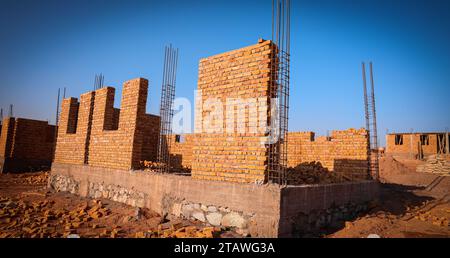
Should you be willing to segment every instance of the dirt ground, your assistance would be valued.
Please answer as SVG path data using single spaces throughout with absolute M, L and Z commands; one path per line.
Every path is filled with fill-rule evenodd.
M 330 238 L 356 238 L 367 237 L 371 234 L 375 234 L 383 238 L 425 238 L 429 237 L 450 238 L 450 232 L 449 222 L 450 218 L 450 191 L 445 195 L 438 195 L 433 192 L 428 191 L 422 187 L 408 186 L 386 182 L 387 180 L 382 180 L 385 181 L 381 188 L 380 200 L 365 214 L 352 221 L 347 221 L 344 227 L 326 236 Z M 408 173 L 415 172 L 416 166 L 421 164 L 421 161 L 409 160 L 397 160 L 390 158 L 382 158 L 380 161 L 380 174 L 397 174 L 408 175 Z
M 146 238 L 165 237 L 199 237 L 203 238 L 218 237 L 242 237 L 229 229 L 210 227 L 203 224 L 180 219 L 169 220 L 147 210 L 135 208 L 119 203 L 107 200 L 93 200 L 80 197 L 71 194 L 50 192 L 46 188 L 48 172 L 43 172 L 18 174 L 0 174 L 0 238 L 28 237 L 35 238 L 62 237 L 105 238 L 130 237 Z M 328 238 L 365 238 L 372 234 L 384 238 L 439 237 L 450 238 L 450 195 L 437 195 L 420 187 L 408 186 L 390 183 L 384 180 L 379 201 L 371 203 L 369 210 L 354 220 L 343 223 L 342 228 L 328 229 L 326 234 L 320 236 Z M 415 169 L 421 162 L 413 161 L 401 161 L 383 158 L 380 162 L 380 169 L 383 174 L 390 173 L 406 175 Z
M 196 237 L 201 238 L 224 237 L 237 237 L 235 233 L 223 228 L 211 227 L 181 219 L 168 220 L 146 209 L 133 208 L 129 206 L 108 200 L 92 200 L 65 193 L 55 193 L 46 190 L 48 172 L 39 172 L 37 173 L 11 174 L 0 174 L 0 238 L 31 238 L 64 237 L 103 238 L 130 237 L 142 238 L 169 237 Z

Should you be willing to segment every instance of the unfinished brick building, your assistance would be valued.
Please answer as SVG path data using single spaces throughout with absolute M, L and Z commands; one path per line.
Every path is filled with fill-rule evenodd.
M 49 125 L 47 121 L 41 121 L 21 118 L 7 117 L 2 121 L 0 140 L 0 173 L 11 172 L 23 172 L 42 169 L 50 167 L 52 161 L 55 142 L 55 134 L 56 127 L 52 125 Z
M 76 98 L 68 98 L 63 100 L 61 109 L 60 126 L 55 154 L 55 162 L 67 164 L 87 164 L 91 166 L 129 170 L 139 168 L 141 160 L 155 160 L 159 131 L 159 117 L 145 113 L 148 87 L 148 80 L 140 78 L 124 82 L 121 104 L 121 109 L 113 108 L 115 89 L 111 87 L 106 87 L 81 95 L 79 103 Z
M 449 134 L 445 132 L 434 132 L 432 133 L 392 133 L 386 135 L 386 154 L 391 155 L 395 157 L 410 158 L 415 159 L 437 154 L 444 154 L 449 153 Z
M 267 172 L 268 147 L 260 141 L 266 134 L 257 132 L 232 133 L 221 131 L 208 132 L 204 127 L 202 132 L 189 135 L 171 135 L 170 157 L 173 167 L 192 167 L 192 176 L 184 176 L 151 172 L 138 169 L 140 160 L 155 160 L 159 131 L 160 117 L 145 114 L 148 80 L 136 79 L 124 83 L 121 110 L 113 109 L 114 89 L 107 87 L 81 95 L 80 100 L 70 98 L 63 100 L 55 157 L 49 181 L 49 187 L 58 191 L 65 191 L 93 198 L 106 198 L 139 207 L 146 207 L 161 214 L 193 219 L 219 226 L 233 227 L 248 231 L 253 237 L 293 236 L 298 228 L 323 226 L 336 220 L 342 220 L 343 211 L 336 212 L 339 216 L 328 216 L 326 212 L 334 211 L 338 207 L 345 207 L 346 212 L 351 213 L 361 209 L 361 204 L 377 196 L 377 184 L 373 180 L 324 185 L 294 185 L 260 184 L 266 182 Z M 261 40 L 258 44 L 200 60 L 198 89 L 202 91 L 202 100 L 216 98 L 226 104 L 223 109 L 230 109 L 235 114 L 237 106 L 232 102 L 226 102 L 226 98 L 259 98 L 269 103 L 271 79 L 270 66 L 273 42 Z M 320 158 L 326 166 L 334 169 L 348 167 L 349 163 L 339 164 L 339 160 L 359 161 L 363 163 L 368 151 L 367 136 L 361 129 L 334 133 L 327 144 L 312 140 L 312 132 L 307 140 L 303 140 L 303 134 L 293 134 L 291 164 Z M 253 113 L 246 112 L 245 119 L 250 124 L 269 120 L 269 113 L 266 108 Z M 202 107 L 196 118 L 196 131 L 204 124 L 200 122 L 212 111 Z M 223 129 L 231 117 L 227 117 L 216 126 Z M 329 220 L 319 219 L 326 216 Z

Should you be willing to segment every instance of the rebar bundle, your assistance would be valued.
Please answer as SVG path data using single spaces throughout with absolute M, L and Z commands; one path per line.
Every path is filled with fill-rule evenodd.
M 365 114 L 366 124 L 366 128 L 368 135 L 369 146 L 368 155 L 369 159 L 368 170 L 369 174 L 373 179 L 378 180 L 379 178 L 379 154 L 377 134 L 376 110 L 375 103 L 374 85 L 373 72 L 373 66 L 371 61 L 369 65 L 371 85 L 370 94 L 367 89 L 366 76 L 366 69 L 364 61 L 362 64 L 363 80 L 364 94 Z
M 166 173 L 170 172 L 170 152 L 172 128 L 173 108 L 172 108 L 174 100 L 175 94 L 176 77 L 178 57 L 178 49 L 173 49 L 171 44 L 167 47 L 165 47 L 165 53 L 163 73 L 163 77 L 160 106 L 160 132 L 157 158 L 159 165 L 158 170 L 162 173 Z
M 10 104 L 9 109 L 9 117 L 13 117 L 14 113 L 13 115 L 13 104 Z
M 104 87 L 104 76 L 101 72 L 98 76 L 96 73 L 94 81 L 94 90 L 96 90 Z
M 271 77 L 269 88 L 269 95 L 271 99 L 271 106 L 276 105 L 275 117 L 271 117 L 270 122 L 271 129 L 277 131 L 278 139 L 275 143 L 268 144 L 268 181 L 272 183 L 283 184 L 287 184 L 287 169 L 288 123 L 289 101 L 290 73 L 290 0 L 273 0 L 272 17 L 272 44 Z M 276 100 L 274 104 L 272 100 Z

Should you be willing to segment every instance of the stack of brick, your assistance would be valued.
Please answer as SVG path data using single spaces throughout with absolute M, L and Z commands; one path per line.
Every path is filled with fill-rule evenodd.
M 338 174 L 354 179 L 362 179 L 367 177 L 368 169 L 368 153 L 369 149 L 368 140 L 368 135 L 365 129 L 351 129 L 342 131 L 332 131 L 331 137 L 318 137 L 315 139 L 313 132 L 290 132 L 288 138 L 289 143 L 288 148 L 288 166 L 293 167 L 312 162 L 319 162 L 325 168 Z
M 2 164 L 0 167 L 0 172 L 14 172 L 27 171 L 41 168 L 44 166 L 50 166 L 53 156 L 55 134 L 56 127 L 47 123 L 49 122 L 28 119 L 7 117 L 3 120 L 3 124 L 0 139 L 0 159 L 2 160 Z
M 206 117 L 209 117 L 212 110 L 201 108 L 201 104 L 197 106 L 195 121 L 196 132 L 202 132 L 197 134 L 193 149 L 192 176 L 199 179 L 239 182 L 246 182 L 265 181 L 268 155 L 266 146 L 260 143 L 265 134 L 257 131 L 251 132 L 261 119 L 268 121 L 267 107 L 260 108 L 255 112 L 246 111 L 245 118 L 246 132 L 237 131 L 236 124 L 238 117 L 236 113 L 244 108 L 229 100 L 234 98 L 244 100 L 248 98 L 263 99 L 266 103 L 270 103 L 269 88 L 271 81 L 271 71 L 272 54 L 274 50 L 274 44 L 270 41 L 260 41 L 258 44 L 206 58 L 200 60 L 199 69 L 198 89 L 202 94 L 202 102 L 204 107 L 206 100 L 219 100 L 223 105 L 218 109 L 223 111 L 224 120 L 214 120 L 208 125 L 204 123 Z M 234 114 L 235 130 L 227 131 L 227 123 L 233 119 L 230 114 Z M 212 127 L 217 128 L 219 131 L 209 131 Z
M 115 88 L 107 87 L 81 95 L 79 104 L 75 98 L 64 99 L 62 103 L 60 126 L 56 148 L 55 163 L 76 164 L 87 164 L 93 166 L 128 170 L 140 168 L 140 160 L 156 158 L 156 152 L 159 127 L 159 117 L 145 114 L 148 85 L 148 79 L 138 78 L 124 83 L 120 110 L 113 107 L 114 102 Z

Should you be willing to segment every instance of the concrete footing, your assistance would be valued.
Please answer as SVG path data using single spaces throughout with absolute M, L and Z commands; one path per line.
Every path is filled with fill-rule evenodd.
M 234 227 L 254 237 L 292 237 L 300 230 L 307 230 L 311 227 L 322 227 L 336 220 L 343 219 L 349 214 L 364 209 L 364 204 L 378 197 L 378 183 L 371 181 L 366 181 L 326 185 L 289 186 L 245 184 L 201 180 L 197 180 L 187 176 L 179 176 L 140 171 L 128 171 L 79 165 L 70 165 L 53 163 L 49 182 L 49 187 L 57 191 L 65 191 L 85 197 L 96 198 L 105 198 L 135 206 L 148 208 L 162 215 L 169 215 L 200 220 L 213 225 Z

